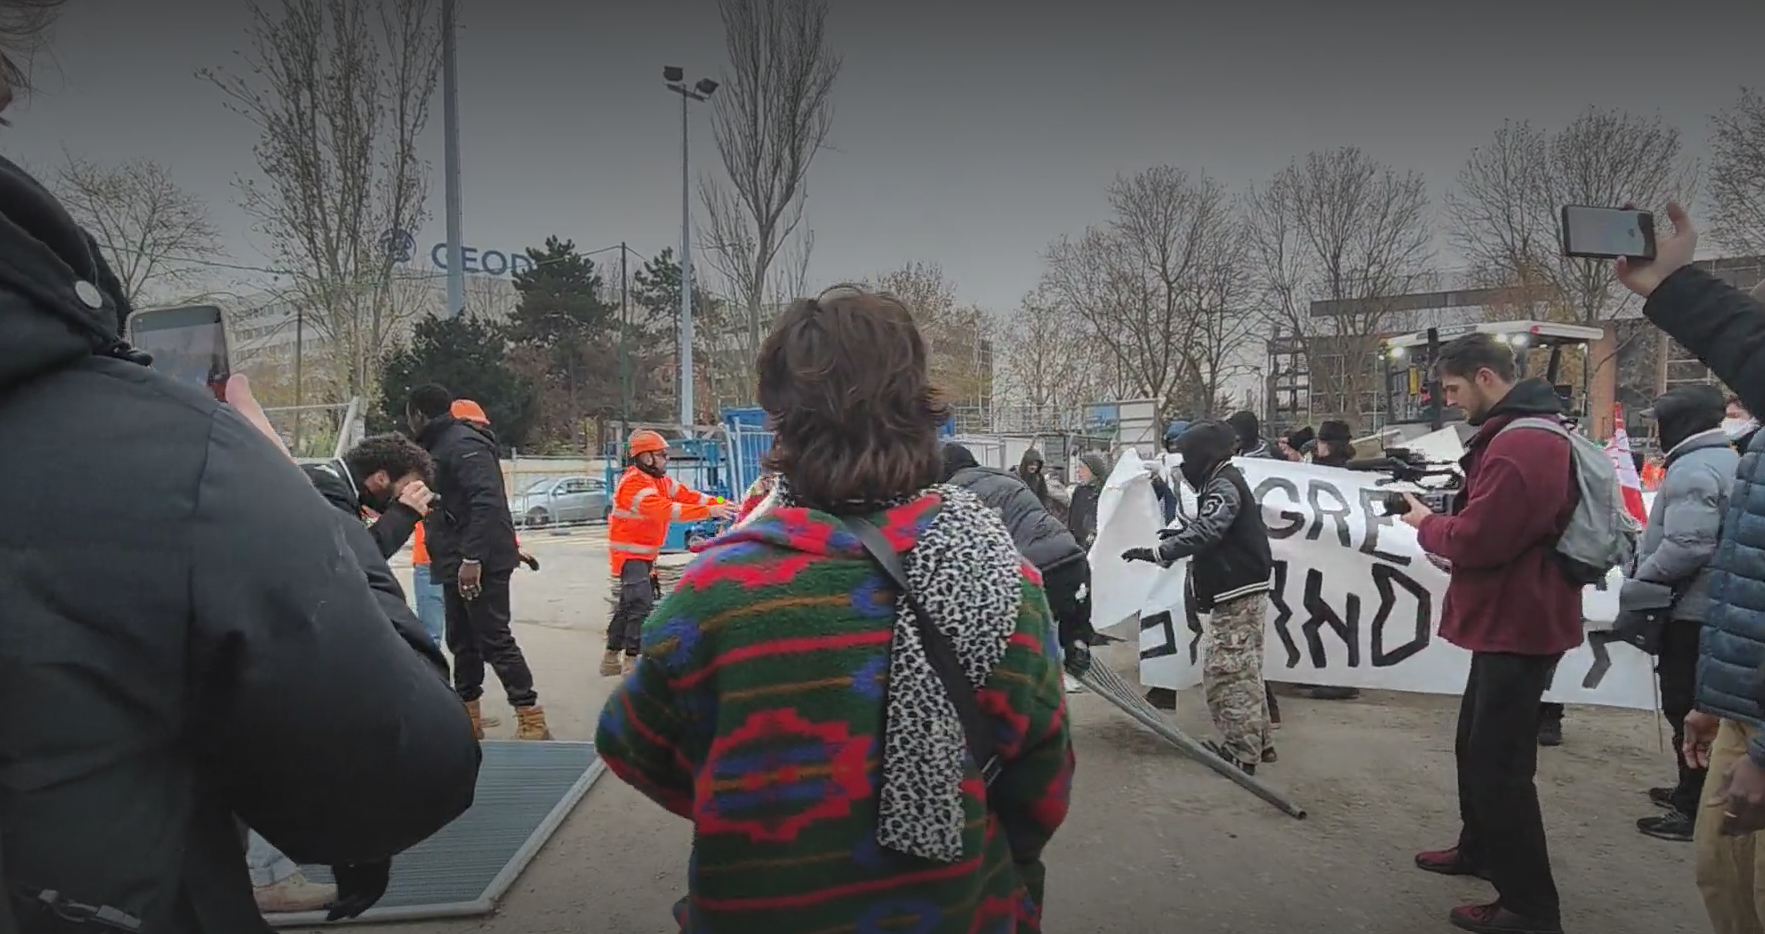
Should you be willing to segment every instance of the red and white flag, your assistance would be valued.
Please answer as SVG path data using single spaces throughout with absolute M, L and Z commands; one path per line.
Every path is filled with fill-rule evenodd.
M 1628 437 L 1622 403 L 1614 403 L 1614 435 L 1604 448 L 1613 461 L 1619 481 L 1624 501 L 1629 512 L 1641 523 L 1647 523 L 1647 511 L 1644 503 L 1641 479 L 1636 468 Z

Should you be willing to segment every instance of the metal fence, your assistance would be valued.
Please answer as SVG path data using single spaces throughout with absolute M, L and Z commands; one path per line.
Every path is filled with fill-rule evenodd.
M 304 460 L 335 458 L 364 437 L 365 431 L 361 399 L 357 397 L 348 402 L 264 408 L 265 414 L 295 457 Z

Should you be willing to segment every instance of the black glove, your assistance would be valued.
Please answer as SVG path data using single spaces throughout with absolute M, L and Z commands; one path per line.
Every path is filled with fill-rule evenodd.
M 338 893 L 336 899 L 327 906 L 326 921 L 331 922 L 356 918 L 376 904 L 385 894 L 389 886 L 391 861 L 387 860 L 378 863 L 331 866 Z
M 1128 549 L 1121 554 L 1121 558 L 1125 561 L 1141 561 L 1151 563 L 1157 563 L 1154 549 L 1142 547 Z
M 521 563 L 527 565 L 531 570 L 536 572 L 540 570 L 539 562 L 537 558 L 530 555 L 525 555 L 520 558 Z

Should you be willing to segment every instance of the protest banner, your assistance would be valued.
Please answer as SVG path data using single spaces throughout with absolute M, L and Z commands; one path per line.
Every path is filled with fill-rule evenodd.
M 1439 613 L 1449 577 L 1420 550 L 1413 528 L 1381 513 L 1382 475 L 1285 461 L 1237 459 L 1237 464 L 1260 503 L 1275 559 L 1265 651 L 1265 677 L 1275 681 L 1446 694 L 1463 692 L 1471 654 L 1438 638 Z M 1138 620 L 1142 684 L 1181 690 L 1200 684 L 1205 618 L 1186 600 L 1184 561 L 1168 569 L 1120 560 L 1123 549 L 1154 545 L 1163 520 L 1146 465 L 1133 451 L 1125 451 L 1099 499 L 1099 532 L 1092 550 L 1094 626 L 1103 627 Z M 1628 645 L 1609 641 L 1604 633 L 1617 613 L 1618 571 L 1587 589 L 1584 604 L 1589 639 L 1563 657 L 1546 700 L 1653 710 L 1656 706 L 1652 658 Z M 1168 474 L 1191 516 L 1195 499 L 1172 467 Z

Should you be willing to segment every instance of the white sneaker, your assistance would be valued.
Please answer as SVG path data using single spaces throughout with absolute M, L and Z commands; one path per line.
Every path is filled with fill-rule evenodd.
M 1064 684 L 1066 693 L 1076 693 L 1083 692 L 1085 689 L 1082 683 L 1069 674 L 1063 674 Z

